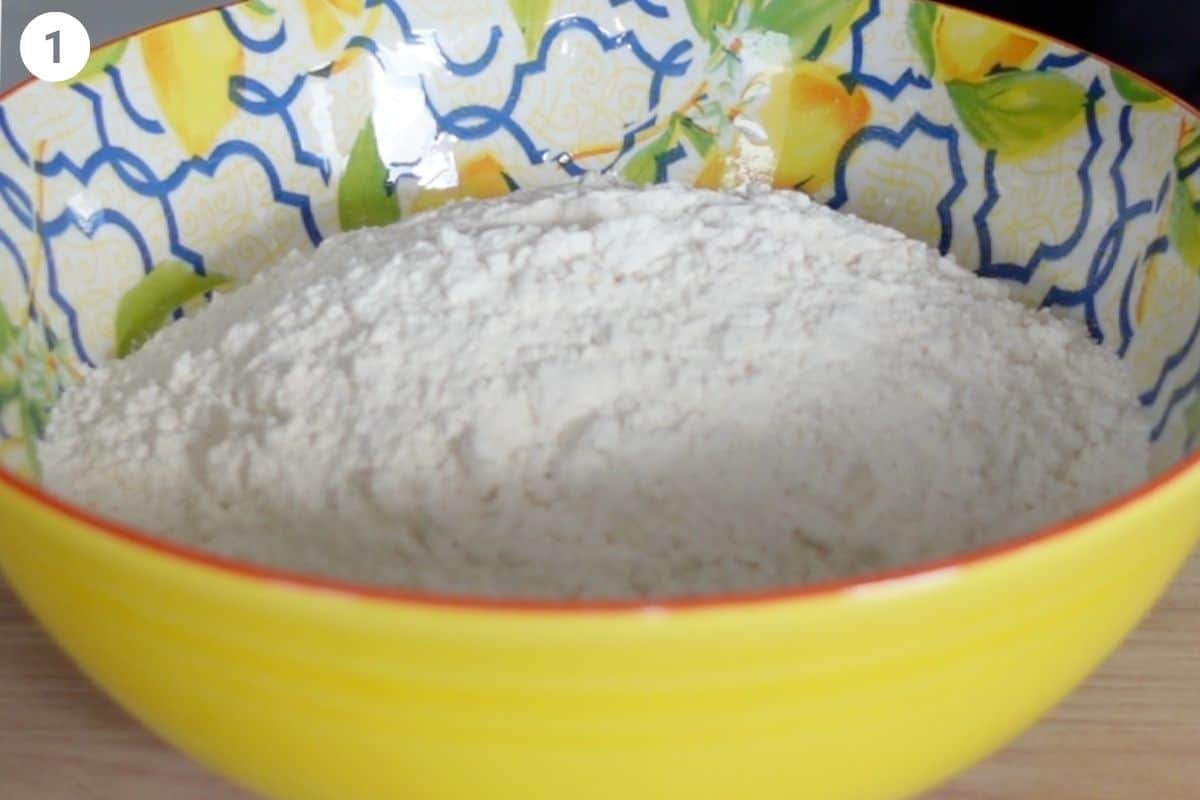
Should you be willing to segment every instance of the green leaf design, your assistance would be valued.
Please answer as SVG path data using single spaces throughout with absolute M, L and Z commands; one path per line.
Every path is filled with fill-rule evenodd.
M 622 176 L 630 182 L 643 185 L 656 183 L 658 171 L 658 158 L 669 150 L 672 144 L 669 133 L 664 133 L 634 155 L 622 169 Z
M 933 27 L 937 17 L 937 8 L 935 4 L 924 0 L 916 0 L 910 4 L 907 22 L 907 26 L 910 39 L 919 56 L 928 74 L 932 77 L 936 68 L 936 57 L 933 41 Z
M 18 331 L 12 324 L 3 305 L 0 303 L 0 356 L 5 355 L 12 346 L 16 345 L 18 338 Z M 0 410 L 20 393 L 20 374 L 6 374 L 0 371 Z
M 1168 223 L 1168 235 L 1171 243 L 1179 253 L 1187 266 L 1200 273 L 1200 219 L 1193 194 L 1186 180 L 1177 176 L 1171 202 Z
M 60 378 L 50 360 L 56 355 L 57 346 L 56 339 L 49 330 L 38 326 L 32 321 L 20 328 L 13 324 L 4 307 L 0 304 L 0 364 L 7 365 L 8 371 L 0 372 L 0 411 L 15 408 L 16 424 L 9 430 L 13 437 L 22 440 L 25 454 L 24 463 L 9 463 L 25 472 L 36 480 L 41 474 L 37 451 L 37 442 L 43 434 L 49 417 L 51 406 L 62 390 Z
M 682 117 L 676 113 L 671 118 L 665 131 L 631 157 L 622 170 L 622 176 L 630 182 L 643 185 L 657 183 L 659 158 L 672 149 L 677 144 Z
M 716 136 L 698 125 L 692 119 L 684 117 L 680 122 L 680 129 L 695 150 L 702 158 L 707 156 L 716 143 Z
M 12 324 L 4 305 L 0 302 L 0 354 L 4 353 L 16 340 L 18 332 L 17 328 Z
M 677 112 L 671 116 L 664 131 L 632 156 L 622 169 L 621 175 L 628 181 L 642 185 L 656 183 L 659 177 L 659 159 L 676 147 L 682 135 L 701 158 L 707 157 L 717 145 L 716 136 L 690 119 Z
M 1164 98 L 1163 96 L 1135 76 L 1121 69 L 1114 67 L 1111 70 L 1111 78 L 1114 86 L 1122 98 L 1133 104 L 1147 104 L 1156 102 Z
M 1010 156 L 1021 155 L 1052 143 L 1067 133 L 1072 125 L 1083 113 L 1087 100 L 1086 90 L 1075 82 L 1057 73 L 1029 71 L 1012 71 L 994 75 L 979 82 L 950 81 L 946 85 L 951 99 L 966 129 L 981 147 Z
M 1178 169 L 1188 169 L 1196 160 L 1200 159 L 1200 136 L 1195 136 L 1180 148 L 1175 157 L 1175 164 Z
M 138 349 L 167 322 L 169 316 L 192 299 L 228 283 L 230 278 L 218 274 L 198 275 L 185 265 L 178 262 L 166 262 L 157 266 L 122 296 L 117 309 L 115 324 L 116 332 L 117 356 L 124 357 Z
M 527 57 L 533 58 L 537 52 L 548 21 L 550 9 L 553 0 L 508 0 L 511 11 L 522 32 L 525 44 Z
M 37 442 L 43 435 L 48 414 L 48 409 L 39 409 L 32 403 L 22 398 L 19 402 L 21 425 L 26 454 L 27 466 L 35 480 L 40 480 L 41 474 L 41 466 L 37 451 Z
M 399 220 L 401 216 L 399 199 L 389 185 L 387 169 L 380 156 L 373 121 L 369 118 L 356 138 L 351 150 L 347 167 L 338 185 L 338 203 L 339 221 L 343 231 L 390 224 Z
M 830 41 L 839 37 L 855 19 L 862 4 L 862 0 L 753 0 L 754 6 L 749 22 L 751 28 L 763 29 L 789 36 L 793 57 L 814 60 L 825 51 Z
M 1184 412 L 1185 427 L 1186 433 L 1189 439 L 1194 439 L 1200 432 L 1200 399 L 1191 403 Z
M 20 393 L 20 380 L 18 375 L 7 375 L 0 372 L 0 411 L 4 410 L 8 403 L 17 398 Z
M 27 438 L 40 439 L 44 434 L 49 417 L 49 409 L 22 397 L 21 404 L 21 411 L 23 432 Z
M 250 0 L 242 6 L 247 10 L 265 16 L 275 15 L 276 9 L 263 0 Z
M 715 28 L 728 28 L 732 22 L 735 11 L 739 4 L 739 0 L 686 0 L 686 5 L 694 27 L 698 33 L 706 39 L 710 44 L 716 44 Z
M 73 82 L 78 83 L 83 82 L 102 74 L 107 67 L 118 63 L 128 46 L 129 40 L 124 39 L 93 51 L 82 70 L 74 77 Z

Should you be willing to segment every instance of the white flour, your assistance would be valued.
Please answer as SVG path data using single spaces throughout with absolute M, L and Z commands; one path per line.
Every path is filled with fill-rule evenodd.
M 221 554 L 343 579 L 484 595 L 609 598 L 757 589 L 856 573 L 993 542 L 1087 509 L 1148 478 L 1148 424 L 1119 361 L 1092 344 L 1081 326 L 1018 304 L 1001 284 L 979 279 L 896 232 L 827 210 L 795 192 L 712 193 L 670 186 L 638 190 L 598 180 L 450 207 L 399 225 L 331 238 L 314 255 L 294 257 L 194 317 L 166 329 L 134 356 L 101 368 L 56 407 L 42 454 L 49 488 L 112 517 Z

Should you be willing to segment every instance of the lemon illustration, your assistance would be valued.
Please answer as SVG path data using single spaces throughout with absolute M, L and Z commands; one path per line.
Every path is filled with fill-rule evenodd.
M 459 182 L 457 186 L 451 189 L 424 190 L 416 197 L 411 208 L 414 213 L 439 207 L 453 200 L 469 198 L 489 198 L 501 196 L 510 193 L 514 188 L 499 162 L 491 154 L 484 154 L 467 161 L 459 167 L 458 176 Z
M 339 41 L 345 31 L 342 17 L 357 18 L 363 14 L 366 0 L 302 0 L 303 9 L 309 24 L 310 34 L 315 45 L 321 51 L 327 50 Z
M 840 79 L 840 71 L 831 65 L 802 61 L 772 78 L 769 95 L 758 118 L 767 133 L 769 144 L 776 157 L 775 186 L 811 191 L 827 185 L 832 179 L 838 157 L 847 141 L 867 124 L 871 110 L 869 102 L 861 87 L 848 88 Z
M 958 80 L 975 81 L 982 79 L 997 68 L 1020 68 L 1038 48 L 1038 41 L 1013 31 L 999 22 L 955 9 L 942 7 L 934 26 L 932 44 L 936 58 L 937 76 L 944 81 Z
M 218 14 L 204 14 L 150 30 L 140 36 L 140 48 L 152 89 L 159 108 L 168 125 L 189 155 L 206 155 L 211 149 L 220 131 L 237 113 L 229 97 L 230 77 L 243 73 L 243 51 Z
M 705 158 L 700 171 L 695 180 L 695 187 L 716 190 L 722 187 L 726 165 L 726 156 L 719 148 L 714 147 Z

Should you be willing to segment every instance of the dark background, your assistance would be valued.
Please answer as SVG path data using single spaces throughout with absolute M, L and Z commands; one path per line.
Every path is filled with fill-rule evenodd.
M 1178 94 L 1195 105 L 1200 105 L 1200 2 L 1193 0 L 1050 0 L 955 0 L 956 5 L 990 14 L 1057 37 L 1116 62 Z
M 1200 105 L 1200 0 L 974 0 L 953 0 L 958 5 L 987 13 L 1056 36 L 1082 48 L 1101 54 Z M 38 12 L 53 10 L 70 11 L 82 20 L 98 43 L 175 16 L 215 5 L 220 0 L 3 0 L 3 41 L 0 86 L 8 86 L 27 76 L 17 53 L 17 41 L 22 27 Z
M 0 0 L 2 11 L 2 33 L 0 51 L 0 88 L 6 88 L 26 79 L 29 75 L 21 62 L 19 51 L 19 37 L 26 24 L 38 14 L 49 11 L 63 11 L 77 17 L 89 31 L 94 47 L 153 24 L 216 5 L 222 0 Z

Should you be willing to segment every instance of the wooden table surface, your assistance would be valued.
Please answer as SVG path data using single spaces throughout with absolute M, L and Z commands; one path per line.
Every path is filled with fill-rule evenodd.
M 1200 797 L 1200 556 L 1198 552 L 1153 613 L 1099 672 L 1054 712 L 1007 749 L 933 794 L 928 800 L 1195 800 Z M 163 745 L 127 717 L 79 675 L 42 635 L 7 588 L 0 582 L 0 797 L 28 800 L 249 800 L 249 796 L 210 776 Z

